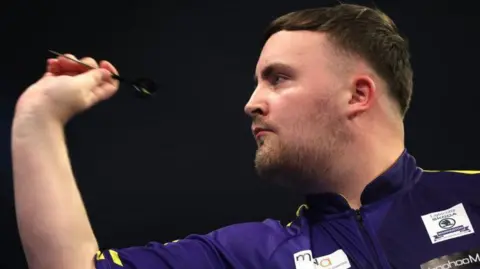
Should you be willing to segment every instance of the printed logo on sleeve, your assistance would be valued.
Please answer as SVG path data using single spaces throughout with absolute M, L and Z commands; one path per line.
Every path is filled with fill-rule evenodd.
M 447 240 L 475 233 L 468 216 L 464 207 L 462 203 L 459 204 L 448 209 L 427 214 L 421 217 L 431 240 L 432 244 L 438 243 Z
M 331 254 L 315 258 L 313 258 L 311 250 L 306 250 L 298 252 L 294 254 L 296 269 L 347 269 L 352 267 L 347 256 L 343 250 L 339 249 Z
M 303 250 L 305 251 L 301 251 L 294 254 L 295 268 L 298 269 L 315 269 L 315 265 L 313 263 L 313 256 L 311 250 Z
M 480 249 L 475 249 L 467 251 L 459 252 L 450 255 L 446 255 L 429 261 L 421 265 L 421 269 L 469 269 L 480 268 Z

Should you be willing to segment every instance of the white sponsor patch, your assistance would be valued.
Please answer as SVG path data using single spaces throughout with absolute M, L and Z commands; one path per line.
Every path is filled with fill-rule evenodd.
M 305 251 L 301 251 L 294 254 L 295 268 L 298 269 L 315 269 L 315 266 L 313 262 L 314 258 L 313 258 L 311 250 L 303 250 Z
M 332 253 L 332 254 L 320 257 L 314 259 L 315 268 L 318 269 L 344 269 L 351 268 L 351 265 L 347 256 L 344 252 L 344 251 L 340 249 Z
M 315 258 L 313 258 L 311 250 L 306 250 L 295 253 L 294 256 L 296 269 L 347 269 L 352 267 L 347 256 L 343 250 L 339 249 L 331 254 Z
M 474 233 L 474 230 L 464 207 L 462 203 L 448 209 L 427 214 L 421 217 L 431 240 L 432 244 L 433 244 Z

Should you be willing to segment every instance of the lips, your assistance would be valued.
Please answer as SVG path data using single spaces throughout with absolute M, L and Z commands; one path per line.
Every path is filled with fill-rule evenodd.
M 267 133 L 267 132 L 271 132 L 271 130 L 266 128 L 256 127 L 254 128 L 253 129 L 253 136 L 254 134 L 255 138 L 257 138 Z

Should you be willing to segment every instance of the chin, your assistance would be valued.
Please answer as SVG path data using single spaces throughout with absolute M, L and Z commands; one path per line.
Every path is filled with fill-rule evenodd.
M 293 150 L 290 148 L 283 147 L 280 145 L 273 145 L 270 143 L 265 143 L 257 149 L 255 160 L 255 168 L 258 176 L 267 181 L 296 192 L 304 192 L 310 190 L 315 187 L 316 177 L 312 169 L 308 169 L 309 165 L 306 159 L 312 159 L 308 153 L 301 150 Z
M 296 177 L 293 175 L 298 174 L 297 168 L 293 170 L 287 159 L 278 152 L 271 148 L 261 146 L 257 151 L 255 162 L 255 168 L 258 175 L 262 179 L 280 186 L 285 187 L 292 187 L 292 181 Z

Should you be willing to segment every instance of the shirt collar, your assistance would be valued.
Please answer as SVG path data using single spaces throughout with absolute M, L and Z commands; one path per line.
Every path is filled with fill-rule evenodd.
M 416 165 L 416 160 L 405 149 L 403 152 L 393 165 L 386 171 L 367 185 L 361 195 L 361 200 L 362 206 L 364 206 L 377 202 L 403 190 L 410 189 L 418 180 L 422 170 Z M 351 209 L 345 198 L 339 194 L 333 193 L 323 193 L 317 194 L 307 195 L 306 200 L 307 211 L 313 212 L 316 216 L 319 213 L 323 215 L 328 214 L 340 213 Z

